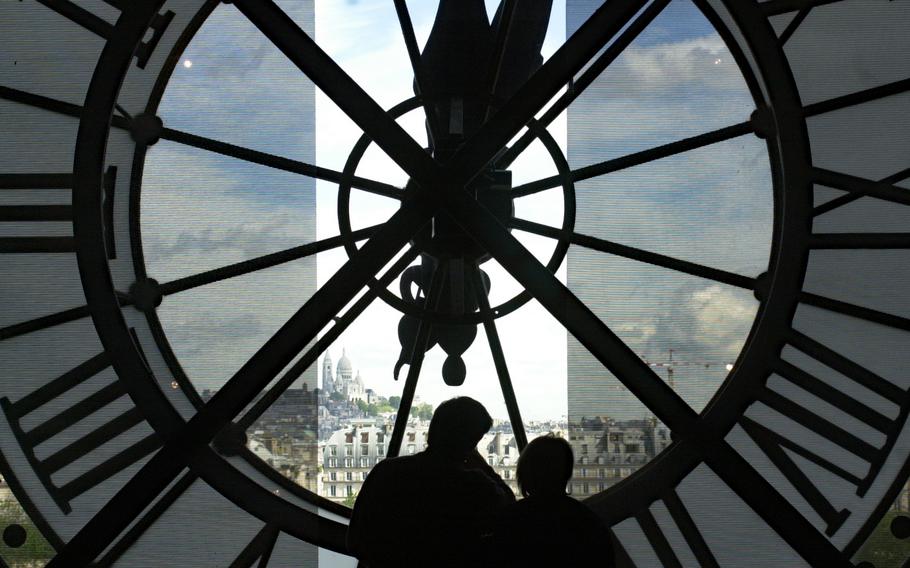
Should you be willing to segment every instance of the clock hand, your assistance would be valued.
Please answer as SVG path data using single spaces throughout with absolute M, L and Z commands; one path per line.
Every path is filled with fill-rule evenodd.
M 490 117 L 496 101 L 506 100 L 542 65 L 541 47 L 545 38 L 552 8 L 552 0 L 537 0 L 533 2 L 518 2 L 518 0 L 503 0 L 498 9 L 492 23 L 496 36 L 485 83 L 485 92 L 488 96 L 484 122 Z
M 344 235 L 339 235 L 231 264 L 166 282 L 160 285 L 160 293 L 165 296 L 178 293 L 198 287 L 207 285 L 283 264 L 342 246 L 345 241 Z M 381 225 L 375 225 L 352 232 L 349 237 L 356 242 L 368 238 L 376 233 Z
M 413 138 L 409 135 L 291 19 L 271 0 L 235 0 L 234 5 L 258 28 L 344 112 L 419 185 L 428 187 L 439 173 L 439 166 Z
M 588 62 L 615 35 L 630 21 L 647 2 L 643 0 L 631 0 L 624 2 L 606 2 L 568 39 L 488 122 L 484 124 L 446 166 L 446 179 L 460 182 L 451 184 L 463 187 L 477 175 L 525 124 L 529 122 Z
M 489 56 L 493 38 L 483 0 L 441 0 L 432 29 L 420 58 L 421 65 L 427 75 L 422 94 L 428 98 L 434 114 L 438 115 L 440 128 L 433 140 L 433 152 L 436 159 L 445 162 L 463 141 L 475 133 L 480 126 L 485 108 L 483 78 L 476 70 L 479 62 L 485 62 Z
M 669 4 L 671 0 L 656 0 L 651 4 L 632 22 L 621 33 L 577 79 L 573 79 L 569 89 L 537 120 L 539 125 L 545 128 L 571 105 L 601 74 L 640 34 Z M 497 168 L 505 169 L 536 139 L 533 130 L 528 130 L 509 148 L 497 160 Z
M 665 144 L 614 158 L 573 170 L 570 175 L 573 182 L 578 182 L 658 160 L 749 134 L 756 130 L 751 119 L 747 121 Z M 551 176 L 513 187 L 513 198 L 523 197 L 560 186 L 566 179 L 562 176 Z
M 420 59 L 420 52 L 407 6 L 406 0 L 394 0 L 396 10 L 412 69 L 414 73 L 414 94 L 421 95 L 426 92 L 427 82 L 426 73 Z M 431 148 L 435 146 L 435 141 L 438 140 L 440 129 L 438 116 L 435 107 L 431 102 L 429 97 L 422 97 L 422 104 L 424 108 L 427 123 L 428 139 Z

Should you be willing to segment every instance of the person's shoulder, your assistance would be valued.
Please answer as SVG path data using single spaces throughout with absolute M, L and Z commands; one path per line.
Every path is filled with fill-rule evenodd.
M 370 472 L 370 476 L 376 473 L 384 474 L 396 472 L 405 469 L 416 466 L 415 459 L 416 456 L 400 456 L 396 457 L 389 457 L 377 462 Z
M 589 506 L 583 502 L 568 496 L 565 496 L 561 501 L 564 507 L 571 511 L 578 516 L 590 521 L 593 526 L 599 526 L 604 524 L 600 516 Z

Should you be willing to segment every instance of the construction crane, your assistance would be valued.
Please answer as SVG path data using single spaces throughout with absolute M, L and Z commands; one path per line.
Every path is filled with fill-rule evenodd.
M 725 361 L 710 361 L 674 360 L 674 348 L 668 349 L 669 357 L 663 361 L 650 361 L 646 358 L 640 355 L 641 359 L 652 368 L 664 368 L 667 372 L 667 382 L 671 388 L 675 390 L 675 369 L 678 367 L 702 367 L 706 369 L 713 367 L 723 366 L 727 372 L 731 371 L 734 366 L 733 362 Z
M 639 358 L 652 368 L 659 368 L 666 369 L 667 375 L 667 382 L 671 388 L 675 390 L 675 369 L 678 367 L 701 367 L 708 369 L 715 367 L 723 366 L 727 372 L 731 371 L 734 366 L 733 362 L 712 360 L 713 361 L 684 360 L 674 359 L 675 349 L 671 348 L 668 351 L 668 359 L 661 361 L 656 361 L 650 360 L 641 354 L 638 354 Z M 607 386 L 607 390 L 624 391 L 628 390 L 625 386 L 620 383 Z

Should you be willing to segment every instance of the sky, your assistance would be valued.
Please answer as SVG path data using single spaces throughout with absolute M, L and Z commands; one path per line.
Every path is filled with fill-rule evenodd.
M 150 149 L 143 179 L 142 230 L 149 275 L 164 281 L 337 234 L 337 186 L 163 141 Z M 578 184 L 578 231 L 752 276 L 764 271 L 770 242 L 772 201 L 766 150 L 756 139 L 740 139 Z M 575 168 L 746 120 L 753 108 L 741 76 L 722 41 L 689 0 L 676 0 L 588 91 L 569 114 L 556 120 L 549 129 Z M 361 133 L 357 127 L 295 68 L 231 5 L 219 5 L 188 47 L 166 91 L 159 113 L 167 126 L 339 170 Z M 680 366 L 675 374 L 680 393 L 699 411 L 726 375 L 722 365 L 735 359 L 748 333 L 757 304 L 747 293 L 723 285 L 572 247 L 568 283 L 617 334 L 651 362 L 663 361 L 672 347 L 676 361 L 717 362 L 710 372 L 696 366 Z M 198 389 L 217 388 L 311 295 L 313 284 L 323 284 L 347 257 L 341 249 L 166 298 L 158 312 L 179 360 Z M 647 415 L 609 375 L 573 344 L 559 324 L 534 302 L 496 321 L 524 420 L 549 420 L 571 415 L 609 414 L 627 419 Z M 385 0 L 316 1 L 314 9 L 305 2 L 278 2 L 385 109 L 412 96 L 412 74 L 392 3 Z M 328 350 L 336 362 L 344 349 L 367 386 L 386 396 L 400 394 L 403 381 L 391 377 L 400 349 L 396 331 L 400 314 L 377 300 Z M 444 355 L 437 346 L 427 354 L 417 396 L 433 404 L 462 393 L 478 398 L 499 419 L 507 416 L 486 338 L 481 328 L 465 358 L 469 374 L 462 388 L 445 387 L 439 374 Z M 550 55 L 591 6 L 587 0 L 555 1 L 543 55 Z M 553 225 L 561 222 L 562 194 L 554 189 L 516 202 L 519 217 Z M 382 221 L 395 212 L 397 201 L 353 191 L 351 215 L 355 229 Z M 519 158 L 512 167 L 515 185 L 554 174 L 557 170 L 538 142 Z M 407 176 L 373 145 L 356 170 L 361 175 L 403 187 Z M 493 260 L 482 267 L 492 278 L 491 303 L 499 303 L 515 293 L 516 284 Z M 420 45 L 428 37 L 437 3 L 422 0 L 408 3 Z M 515 235 L 540 259 L 548 258 L 554 243 L 516 231 Z M 409 113 L 399 121 L 422 144 L 426 144 L 420 112 Z M 569 395 L 569 370 L 579 386 Z M 556 274 L 566 282 L 566 264 Z M 315 381 L 315 367 L 306 378 Z

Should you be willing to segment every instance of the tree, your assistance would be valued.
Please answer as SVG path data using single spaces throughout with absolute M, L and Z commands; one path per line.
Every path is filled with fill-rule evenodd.
M 329 396 L 329 399 L 336 402 L 341 402 L 345 401 L 345 398 L 343 394 L 337 391 L 333 391 Z
M 422 420 L 431 420 L 434 410 L 433 406 L 428 403 L 424 403 L 413 407 L 412 406 L 410 414 L 412 417 L 416 417 Z
M 401 398 L 400 396 L 391 396 L 388 400 L 389 405 L 390 405 L 393 410 L 398 410 L 400 406 Z
M 358 494 L 355 492 L 348 496 L 347 496 L 343 502 L 344 505 L 350 508 L 353 508 Z
M 0 541 L 0 554 L 9 562 L 10 566 L 43 566 L 54 554 L 54 550 L 37 529 L 16 501 L 10 496 L 0 501 L 0 526 L 7 527 L 14 525 L 19 525 L 24 529 L 26 538 L 24 543 L 20 547 L 14 548 L 10 547 L 4 542 Z
M 910 542 L 896 538 L 891 531 L 891 522 L 901 514 L 894 511 L 888 511 L 874 530 L 864 545 L 852 559 L 859 566 L 868 566 L 862 562 L 870 563 L 877 568 L 901 568 L 910 553 Z

